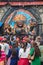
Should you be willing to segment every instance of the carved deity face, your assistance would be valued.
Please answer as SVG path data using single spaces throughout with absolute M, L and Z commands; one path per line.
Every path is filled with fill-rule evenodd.
M 22 27 L 24 23 L 21 21 L 17 21 L 17 25 L 20 27 Z

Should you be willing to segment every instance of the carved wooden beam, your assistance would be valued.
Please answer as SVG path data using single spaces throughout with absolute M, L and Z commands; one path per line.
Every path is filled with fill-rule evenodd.
M 12 6 L 19 6 L 17 5 L 22 6 L 33 5 L 43 5 L 43 1 L 39 2 L 10 2 L 8 3 Z
M 39 1 L 41 2 L 0 2 L 0 6 L 4 5 L 9 4 L 12 6 L 22 6 L 33 5 L 43 5 L 43 1 Z
M 8 3 L 6 2 L 0 2 L 0 7 L 2 5 L 6 5 Z

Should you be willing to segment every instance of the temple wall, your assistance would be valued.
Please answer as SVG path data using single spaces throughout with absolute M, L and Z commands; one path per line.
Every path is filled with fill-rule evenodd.
M 42 24 L 43 22 L 43 6 L 27 6 L 23 7 L 18 7 L 21 8 L 25 9 L 29 11 L 30 11 L 37 20 L 39 24 L 40 24 Z M 14 10 L 19 8 L 17 7 L 12 7 L 8 5 L 6 6 L 0 7 L 0 21 L 4 21 L 3 18 L 6 14 L 9 9 L 13 9 Z M 42 34 L 40 32 L 42 32 L 43 34 L 43 25 L 41 27 L 41 25 L 39 27 L 40 30 L 39 30 L 39 34 Z

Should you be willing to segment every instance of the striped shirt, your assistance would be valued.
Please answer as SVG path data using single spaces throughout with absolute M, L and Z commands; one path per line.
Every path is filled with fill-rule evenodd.
M 4 61 L 6 57 L 5 53 L 2 49 L 1 52 L 1 54 L 0 61 Z

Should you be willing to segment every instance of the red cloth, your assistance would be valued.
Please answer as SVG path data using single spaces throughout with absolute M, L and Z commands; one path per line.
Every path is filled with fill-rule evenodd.
M 23 43 L 27 42 L 25 41 L 27 40 L 22 40 Z
M 10 44 L 9 48 L 11 49 L 12 47 Z
M 0 36 L 0 41 L 5 40 L 7 39 L 5 38 Z
M 0 41 L 3 40 L 3 37 L 0 37 Z
M 5 60 L 6 59 L 6 55 L 4 51 L 1 51 L 1 53 L 0 62 Z
M 22 58 L 18 61 L 18 65 L 29 65 L 29 60 L 26 58 Z

